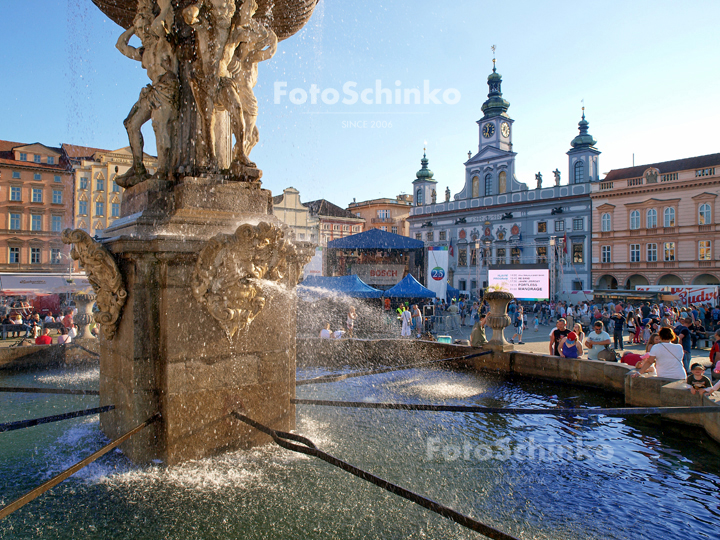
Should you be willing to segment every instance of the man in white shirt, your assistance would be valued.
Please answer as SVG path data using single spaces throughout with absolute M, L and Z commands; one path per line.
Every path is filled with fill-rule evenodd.
M 593 328 L 594 328 L 593 332 L 589 333 L 584 344 L 587 348 L 587 357 L 591 360 L 598 360 L 598 355 L 605 347 L 605 345 L 610 345 L 612 341 L 610 335 L 604 331 L 604 324 L 600 321 L 595 321 Z

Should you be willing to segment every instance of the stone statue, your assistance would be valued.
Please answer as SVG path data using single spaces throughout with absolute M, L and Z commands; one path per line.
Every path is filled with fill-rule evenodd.
M 177 75 L 178 63 L 176 53 L 167 38 L 173 23 L 173 14 L 170 8 L 170 0 L 159 0 L 161 11 L 157 17 L 153 17 L 151 0 L 140 0 L 133 25 L 119 37 L 116 46 L 120 52 L 129 58 L 140 61 L 152 82 L 141 91 L 137 102 L 133 107 L 124 122 L 127 131 L 133 158 L 133 166 L 124 174 L 116 177 L 115 182 L 122 187 L 130 187 L 150 177 L 143 164 L 143 138 L 141 132 L 141 126 L 151 118 L 156 137 L 158 160 L 157 176 L 164 179 L 172 172 L 171 151 L 175 121 L 177 117 L 179 94 L 179 83 Z M 141 40 L 142 46 L 138 48 L 129 45 L 129 40 L 134 34 Z
M 436 195 L 437 197 L 436 191 L 437 190 L 433 189 L 431 195 L 431 200 L 432 204 L 435 204 L 436 202 Z
M 555 180 L 555 186 L 559 186 L 560 184 L 561 174 L 560 170 L 556 168 L 553 172 Z
M 450 186 L 446 187 L 445 196 L 445 202 L 449 202 L 450 201 L 451 193 L 449 187 Z
M 542 185 L 542 175 L 539 171 L 535 176 L 537 184 L 537 189 L 541 189 Z

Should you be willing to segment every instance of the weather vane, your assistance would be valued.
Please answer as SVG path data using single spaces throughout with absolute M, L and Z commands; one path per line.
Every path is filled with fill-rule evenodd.
M 495 64 L 496 60 L 495 57 L 496 45 L 493 44 L 491 47 L 491 48 L 493 55 L 493 69 L 495 69 Z
M 585 106 L 584 105 L 584 99 L 585 98 L 581 99 L 582 107 L 582 114 L 583 120 L 585 116 L 584 115 Z

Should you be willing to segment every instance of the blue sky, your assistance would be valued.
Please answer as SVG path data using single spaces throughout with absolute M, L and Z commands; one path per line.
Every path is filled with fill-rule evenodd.
M 492 67 L 491 45 L 497 45 L 497 68 L 503 76 L 503 95 L 511 104 L 518 179 L 533 188 L 535 172 L 541 171 L 548 184 L 557 166 L 567 183 L 567 149 L 576 132 L 584 98 L 591 134 L 599 141 L 601 172 L 632 165 L 648 163 L 719 152 L 720 103 L 718 99 L 720 46 L 716 26 L 720 16 L 720 1 L 539 2 L 458 0 L 454 2 L 433 2 L 426 0 L 356 3 L 322 0 L 310 22 L 299 34 L 281 43 L 275 58 L 261 64 L 258 87 L 260 142 L 250 157 L 264 170 L 263 184 L 275 194 L 292 185 L 300 190 L 302 201 L 324 198 L 345 207 L 350 201 L 409 193 L 425 145 L 441 193 L 448 185 L 454 194 L 462 189 L 467 151 L 477 152 L 480 108 L 487 95 L 486 79 Z M 3 76 L 0 80 L 0 139 L 56 145 L 67 143 L 114 149 L 128 145 L 122 122 L 148 80 L 139 64 L 122 56 L 113 46 L 122 30 L 102 14 L 89 0 L 4 0 L 0 50 Z M 343 99 L 343 84 L 356 82 L 355 90 L 374 89 L 379 79 L 384 89 L 423 89 L 426 80 L 441 104 L 332 104 L 293 104 L 287 95 L 275 96 L 275 88 L 336 89 Z M 443 103 L 442 93 L 451 88 L 460 93 L 456 104 Z M 146 149 L 154 154 L 154 140 L 149 122 L 145 127 Z

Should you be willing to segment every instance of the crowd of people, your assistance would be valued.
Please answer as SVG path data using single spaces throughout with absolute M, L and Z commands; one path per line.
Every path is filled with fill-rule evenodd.
M 74 311 L 71 307 L 60 313 L 54 314 L 49 313 L 43 318 L 36 312 L 23 314 L 22 312 L 7 312 L 0 321 L 8 337 L 21 337 L 35 340 L 35 344 L 42 345 L 70 343 L 77 334 L 77 330 L 74 321 Z M 57 331 L 57 337 L 53 338 L 49 333 L 53 329 Z M 97 329 L 93 327 L 91 331 L 95 336 Z

